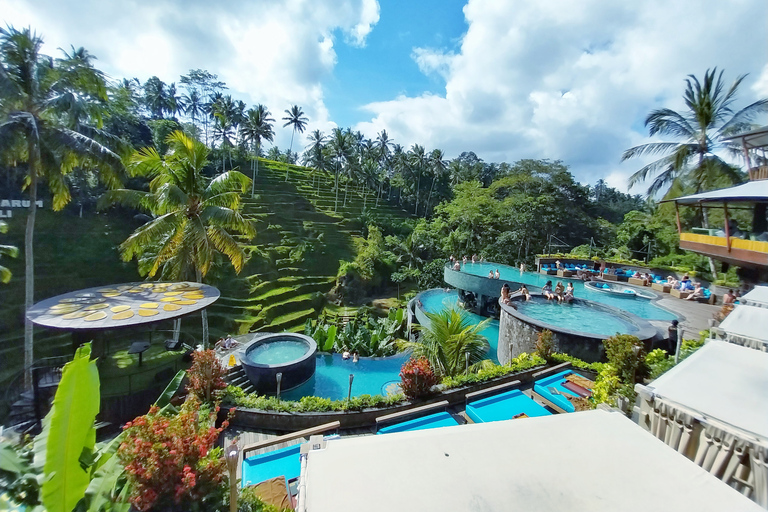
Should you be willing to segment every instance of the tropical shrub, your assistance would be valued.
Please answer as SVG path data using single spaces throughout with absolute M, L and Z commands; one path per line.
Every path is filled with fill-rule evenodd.
M 432 387 L 436 385 L 439 381 L 426 357 L 422 357 L 409 359 L 403 366 L 400 373 L 401 383 L 401 387 L 406 397 L 411 400 L 425 397 L 432 393 Z
M 249 486 L 240 490 L 238 498 L 238 504 L 237 508 L 238 512 L 282 512 L 279 508 L 270 504 L 264 503 L 256 493 L 254 486 Z
M 359 319 L 353 319 L 340 330 L 335 326 L 319 320 L 314 326 L 309 319 L 305 324 L 304 333 L 314 338 L 320 350 L 341 352 L 346 351 L 355 352 L 364 357 L 382 357 L 394 355 L 398 349 L 397 342 L 401 340 L 404 335 L 405 325 L 405 310 L 401 308 L 391 308 L 386 318 L 377 318 L 366 315 Z
M 312 396 L 306 396 L 297 401 L 278 401 L 276 397 L 259 395 L 254 393 L 246 394 L 242 388 L 230 385 L 226 390 L 224 402 L 241 407 L 268 411 L 283 412 L 326 412 L 350 410 L 357 411 L 365 409 L 389 407 L 403 402 L 405 398 L 401 393 L 386 396 L 378 395 L 364 395 L 353 397 L 349 400 L 333 400 Z
M 444 310 L 439 313 L 425 313 L 429 319 L 429 326 L 416 326 L 421 334 L 419 341 L 402 343 L 401 348 L 413 351 L 414 358 L 424 357 L 429 361 L 432 368 L 439 377 L 454 376 L 467 372 L 476 372 L 481 369 L 493 365 L 491 361 L 485 358 L 489 348 L 486 338 L 480 333 L 489 323 L 491 319 L 484 320 L 478 324 L 472 324 L 468 316 L 464 311 L 453 308 Z
M 199 400 L 196 394 L 190 393 L 176 415 L 170 415 L 153 406 L 148 413 L 124 425 L 125 438 L 116 453 L 124 466 L 131 491 L 128 500 L 139 511 L 177 507 L 183 510 L 204 510 L 216 508 L 223 498 L 221 492 L 226 476 L 226 464 L 220 447 L 214 447 L 219 435 L 228 425 L 228 421 L 224 421 L 219 429 L 214 427 L 219 407 L 210 408 Z
M 189 383 L 187 387 L 188 392 L 195 395 L 200 402 L 210 403 L 220 398 L 221 394 L 227 385 L 223 378 L 226 373 L 226 369 L 221 364 L 218 359 L 214 350 L 204 350 L 193 352 L 193 362 L 188 371 Z
M 554 337 L 552 331 L 548 329 L 544 329 L 537 334 L 536 353 L 545 360 L 550 361 L 554 352 Z
M 565 353 L 552 353 L 550 356 L 551 362 L 561 363 L 570 362 L 574 368 L 591 371 L 597 374 L 602 370 L 606 363 L 598 362 L 589 363 Z
M 604 340 L 604 345 L 608 361 L 615 370 L 616 374 L 623 383 L 634 383 L 647 375 L 647 367 L 645 364 L 645 357 L 644 346 L 636 336 L 628 335 L 618 334 Z
M 442 379 L 441 384 L 444 389 L 447 389 L 484 382 L 496 378 L 542 366 L 546 364 L 545 360 L 537 354 L 532 354 L 522 353 L 505 365 L 490 365 L 482 368 L 475 373 L 464 374 L 451 377 L 446 377 Z

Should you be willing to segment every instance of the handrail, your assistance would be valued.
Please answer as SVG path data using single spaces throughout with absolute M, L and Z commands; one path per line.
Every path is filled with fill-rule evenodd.
M 321 434 L 330 430 L 335 430 L 339 429 L 341 424 L 340 421 L 336 421 L 299 431 L 283 435 L 270 439 L 247 445 L 241 449 L 244 460 L 246 457 L 247 453 L 285 442 L 310 436 L 310 435 Z

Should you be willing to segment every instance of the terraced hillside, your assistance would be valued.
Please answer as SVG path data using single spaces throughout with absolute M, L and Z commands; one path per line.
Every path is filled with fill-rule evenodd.
M 335 191 L 332 177 L 315 175 L 311 169 L 262 160 L 255 182 L 256 195 L 245 199 L 244 214 L 256 222 L 257 236 L 255 243 L 245 248 L 252 257 L 239 277 L 222 280 L 222 298 L 210 310 L 212 334 L 218 336 L 227 331 L 246 332 L 266 330 L 272 332 L 300 330 L 306 319 L 316 317 L 323 304 L 322 295 L 332 288 L 340 261 L 354 258 L 353 237 L 361 236 L 361 217 L 365 207 L 369 215 L 405 217 L 407 213 L 381 203 L 376 207 L 374 194 L 369 191 L 367 197 L 356 192 L 352 183 L 344 206 L 344 188 L 340 187 L 338 209 L 334 212 Z

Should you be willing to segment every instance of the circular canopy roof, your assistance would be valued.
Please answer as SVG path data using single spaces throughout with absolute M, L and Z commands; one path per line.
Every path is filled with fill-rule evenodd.
M 68 293 L 44 300 L 34 305 L 26 314 L 27 318 L 37 325 L 68 330 L 98 330 L 119 328 L 151 323 L 172 319 L 192 313 L 208 306 L 219 298 L 220 292 L 215 287 L 192 282 L 163 283 L 138 282 L 90 288 Z

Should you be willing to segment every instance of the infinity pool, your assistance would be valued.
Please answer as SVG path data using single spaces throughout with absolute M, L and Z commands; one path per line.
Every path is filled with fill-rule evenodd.
M 619 332 L 625 334 L 635 334 L 640 331 L 637 326 L 597 307 L 593 307 L 588 304 L 577 302 L 571 304 L 559 303 L 555 301 L 549 301 L 535 296 L 531 301 L 515 301 L 514 304 L 520 313 L 538 321 L 552 324 L 564 329 L 602 336 L 611 336 Z
M 489 271 L 499 269 L 500 279 L 519 282 L 538 289 L 530 291 L 536 291 L 545 285 L 547 281 L 552 281 L 553 287 L 559 281 L 573 283 L 575 297 L 583 298 L 618 308 L 634 314 L 648 320 L 670 321 L 678 318 L 673 313 L 654 304 L 650 300 L 639 297 L 629 300 L 625 300 L 585 287 L 581 280 L 564 278 L 532 272 L 525 272 L 521 273 L 519 269 L 504 265 L 484 262 L 462 264 L 462 271 L 467 273 L 484 277 L 488 276 Z
M 259 345 L 254 349 L 247 352 L 247 357 L 252 363 L 259 364 L 272 365 L 286 363 L 299 359 L 307 353 L 308 349 L 307 343 L 300 341 L 294 341 L 282 340 Z

